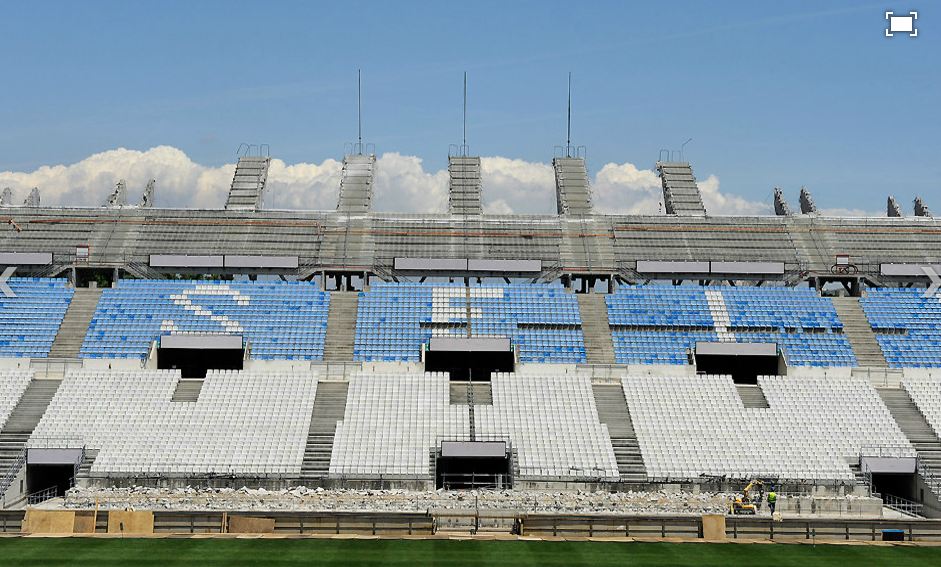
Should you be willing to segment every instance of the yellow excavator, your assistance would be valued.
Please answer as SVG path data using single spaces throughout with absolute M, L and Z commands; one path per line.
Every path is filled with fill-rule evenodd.
M 762 500 L 764 489 L 764 483 L 760 480 L 754 479 L 743 490 L 741 496 L 737 496 L 731 500 L 729 507 L 729 513 L 733 515 L 756 515 L 759 510 Z M 758 495 L 750 499 L 750 493 L 756 489 L 758 490 Z

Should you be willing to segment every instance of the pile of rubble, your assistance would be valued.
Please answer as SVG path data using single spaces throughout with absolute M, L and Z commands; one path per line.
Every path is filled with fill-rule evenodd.
M 47 507 L 74 509 L 89 509 L 97 506 L 102 509 L 269 511 L 420 512 L 444 509 L 471 509 L 570 514 L 593 513 L 654 514 L 695 514 L 724 512 L 732 495 L 724 493 L 654 492 L 590 492 L 574 491 L 562 492 L 521 490 L 507 491 L 439 491 L 311 489 L 302 486 L 282 490 L 185 487 L 177 489 L 136 487 L 128 488 L 72 488 L 65 497 L 46 502 Z

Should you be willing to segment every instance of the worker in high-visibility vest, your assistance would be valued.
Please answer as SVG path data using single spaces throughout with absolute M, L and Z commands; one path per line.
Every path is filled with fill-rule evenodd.
M 769 492 L 767 496 L 767 500 L 770 512 L 773 516 L 775 510 L 777 495 L 773 488 Z

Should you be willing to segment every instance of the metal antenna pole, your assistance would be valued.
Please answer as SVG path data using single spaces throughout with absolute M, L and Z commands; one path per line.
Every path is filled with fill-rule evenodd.
M 570 71 L 568 74 L 568 99 L 567 122 L 567 134 L 566 153 L 566 157 L 571 157 L 571 101 L 572 103 L 571 94 L 571 78 L 572 74 Z
M 464 74 L 463 95 L 463 146 L 466 150 L 467 143 L 466 142 L 467 112 L 467 73 L 465 70 Z
M 363 152 L 362 144 L 361 101 L 361 69 L 358 69 L 358 85 L 357 102 L 358 124 L 358 131 L 359 153 L 362 154 Z

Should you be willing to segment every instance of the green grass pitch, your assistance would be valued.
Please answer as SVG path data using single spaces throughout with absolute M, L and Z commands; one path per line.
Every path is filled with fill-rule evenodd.
M 61 565 L 92 566 L 190 566 L 363 565 L 416 567 L 430 565 L 562 566 L 589 565 L 593 567 L 647 565 L 679 566 L 684 565 L 790 565 L 804 567 L 820 565 L 852 565 L 935 566 L 941 564 L 941 547 L 892 547 L 778 544 L 774 545 L 747 544 L 475 541 L 419 540 L 353 540 L 289 539 L 283 540 L 44 538 L 0 538 L 0 566 L 54 566 Z

